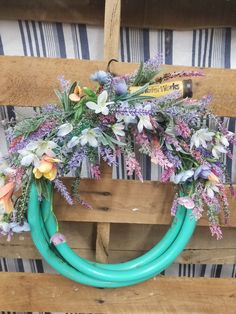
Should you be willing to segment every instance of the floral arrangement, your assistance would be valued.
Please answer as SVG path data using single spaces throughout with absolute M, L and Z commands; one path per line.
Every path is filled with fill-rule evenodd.
M 91 174 L 96 179 L 100 179 L 100 161 L 102 160 L 110 166 L 117 165 L 117 157 L 123 153 L 128 176 L 136 176 L 142 181 L 142 171 L 134 152 L 134 145 L 143 154 L 149 156 L 152 162 L 162 167 L 161 182 L 170 181 L 176 183 L 176 192 L 170 214 L 175 215 L 178 203 L 192 210 L 193 219 L 199 219 L 206 210 L 212 235 L 216 235 L 219 240 L 222 236 L 219 217 L 222 211 L 226 224 L 230 214 L 224 184 L 228 179 L 223 160 L 224 155 L 231 157 L 229 146 L 236 143 L 235 135 L 224 128 L 219 118 L 215 117 L 207 108 L 212 97 L 204 97 L 199 100 L 184 98 L 176 91 L 161 97 L 148 96 L 144 93 L 150 85 L 168 81 L 178 77 L 203 76 L 201 72 L 188 71 L 160 74 L 161 56 L 157 56 L 140 65 L 139 69 L 130 75 L 117 76 L 109 72 L 99 71 L 90 76 L 97 86 L 94 90 L 84 86 L 79 81 L 72 84 L 61 77 L 61 89 L 55 92 L 59 100 L 59 105 L 48 105 L 42 108 L 40 113 L 11 125 L 6 132 L 9 145 L 9 155 L 0 157 L 0 233 L 9 237 L 15 232 L 28 231 L 27 216 L 27 207 L 30 182 L 35 181 L 41 199 L 48 197 L 48 182 L 50 181 L 70 204 L 77 202 L 88 208 L 92 207 L 81 198 L 78 191 L 83 160 L 88 160 Z M 70 192 L 59 178 L 66 175 L 75 176 Z M 210 129 L 206 123 L 208 118 L 215 119 L 216 129 Z

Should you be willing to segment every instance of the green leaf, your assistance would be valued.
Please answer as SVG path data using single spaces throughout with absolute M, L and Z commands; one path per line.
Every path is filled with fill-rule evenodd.
M 79 119 L 81 116 L 83 112 L 84 107 L 83 104 L 80 104 L 76 109 L 75 116 L 75 120 L 79 120 Z
M 62 105 L 63 105 L 63 93 L 62 93 L 58 90 L 54 89 L 54 91 L 59 100 Z
M 16 126 L 14 128 L 14 133 L 15 137 L 21 136 L 22 135 L 25 137 L 27 137 L 29 134 L 38 129 L 39 125 L 40 126 L 44 120 L 44 118 L 42 117 L 40 118 L 31 118 L 25 119 L 22 121 L 18 122 Z
M 103 133 L 104 136 L 110 145 L 112 145 L 113 148 L 114 146 L 112 143 L 116 144 L 120 146 L 126 146 L 126 143 L 121 142 L 108 135 L 105 133 Z
M 84 87 L 83 90 L 86 95 L 92 98 L 97 99 L 96 93 L 91 89 L 87 87 Z
M 71 86 L 69 90 L 68 95 L 71 95 L 69 94 L 74 93 L 74 90 L 77 85 L 77 84 L 76 80 Z
M 143 70 L 144 64 L 145 63 L 141 62 L 137 73 L 135 77 L 135 79 L 133 83 L 134 86 L 138 86 L 143 74 Z

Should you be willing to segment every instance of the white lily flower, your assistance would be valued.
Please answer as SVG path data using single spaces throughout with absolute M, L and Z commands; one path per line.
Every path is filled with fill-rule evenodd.
M 98 142 L 96 138 L 97 135 L 94 129 L 88 129 L 90 128 L 86 129 L 85 129 L 82 131 L 82 135 L 80 137 L 80 144 L 83 146 L 87 144 L 87 142 L 90 146 L 94 147 L 96 147 L 98 146 Z
M 57 147 L 57 144 L 55 142 L 51 141 L 45 141 L 41 140 L 43 141 L 38 141 L 38 146 L 36 150 L 37 157 L 38 156 L 40 157 L 45 154 L 51 157 L 54 157 L 55 155 L 55 153 L 51 150 Z
M 219 144 L 215 145 L 214 145 L 212 149 L 212 155 L 217 159 L 221 158 L 220 157 L 220 154 L 223 153 L 227 153 L 227 151 L 223 145 Z
M 228 147 L 229 145 L 228 139 L 224 136 L 221 136 L 220 141 L 225 147 Z
M 125 127 L 123 124 L 124 123 L 115 123 L 115 124 L 111 126 L 113 127 L 111 127 L 113 131 L 116 136 L 121 136 L 121 137 L 125 136 L 125 132 L 123 131 Z
M 108 94 L 106 90 L 105 90 L 98 96 L 97 101 L 97 103 L 90 101 L 86 103 L 86 105 L 89 109 L 94 110 L 96 114 L 101 113 L 104 115 L 108 115 L 109 111 L 108 107 L 107 106 L 112 103 L 107 102 Z
M 35 166 L 39 165 L 40 161 L 38 156 L 34 153 L 33 153 L 30 151 L 24 150 L 19 151 L 20 153 L 23 157 L 21 161 L 21 165 L 27 167 L 32 164 Z
M 70 133 L 73 129 L 73 127 L 71 123 L 66 123 L 62 125 L 58 128 L 57 136 L 62 137 L 63 137 Z
M 139 133 L 141 133 L 142 132 L 144 127 L 149 130 L 153 129 L 153 127 L 150 120 L 150 116 L 147 114 L 145 115 L 138 115 L 139 121 L 137 126 L 138 128 Z M 150 105 L 146 105 L 143 109 L 141 106 L 141 109 L 145 110 L 143 111 L 147 110 L 147 111 L 151 109 L 151 106 Z
M 135 123 L 136 121 L 136 120 L 132 115 L 128 115 L 116 114 L 116 118 L 118 122 L 125 121 L 123 122 L 127 125 L 131 123 Z
M 174 176 L 173 181 L 175 184 L 179 184 L 180 182 L 184 182 L 188 180 L 189 178 L 193 177 L 194 173 L 194 171 L 192 170 L 185 170 L 187 171 L 183 171 L 178 174 Z
M 21 161 L 21 165 L 26 166 L 26 167 L 32 164 L 36 167 L 39 163 L 41 157 L 45 154 L 50 157 L 55 157 L 55 154 L 52 149 L 56 148 L 57 144 L 52 141 L 48 141 L 40 140 L 38 141 L 33 141 L 28 144 L 24 149 L 20 150 L 19 149 L 19 154 L 23 157 Z
M 190 149 L 191 147 L 191 150 L 194 145 L 197 149 L 201 144 L 202 147 L 207 148 L 207 142 L 211 141 L 213 136 L 215 135 L 215 133 L 210 131 L 206 128 L 196 131 L 192 136 L 191 138 L 191 142 Z
M 24 154 L 25 156 L 25 151 L 27 151 L 35 153 L 38 157 L 42 157 L 45 154 L 51 157 L 55 157 L 55 153 L 51 150 L 57 147 L 57 145 L 55 142 L 51 141 L 41 140 L 37 140 L 39 141 L 33 141 L 28 144 L 25 148 L 25 149 L 19 151 L 20 154 Z
M 139 119 L 138 125 L 137 125 L 139 133 L 141 133 L 142 132 L 144 127 L 147 129 L 151 130 L 152 129 L 153 129 L 150 119 L 150 117 L 148 116 L 140 116 Z
M 80 138 L 76 136 L 73 136 L 69 142 L 68 141 L 67 147 L 70 149 L 79 144 L 80 140 Z
M 212 199 L 213 198 L 214 198 L 215 191 L 217 193 L 219 193 L 219 188 L 214 184 L 210 182 L 209 183 L 207 182 L 205 189 L 208 197 Z

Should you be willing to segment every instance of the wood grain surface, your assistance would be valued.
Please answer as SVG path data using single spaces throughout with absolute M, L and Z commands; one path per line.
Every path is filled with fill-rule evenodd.
M 121 25 L 138 28 L 177 29 L 187 29 L 213 27 L 225 27 L 236 26 L 236 2 L 232 0 L 200 0 L 196 1 L 182 0 L 175 1 L 171 0 L 122 0 Z M 0 0 L 0 19 L 13 20 L 28 20 L 52 22 L 78 23 L 82 24 L 99 25 L 103 26 L 105 1 L 103 0 L 49 0 L 51 1 L 43 0 L 32 1 L 24 0 Z
M 223 311 L 228 314 L 235 314 L 236 300 L 236 283 L 235 279 L 224 279 L 220 278 L 216 279 L 206 278 L 168 278 L 156 277 L 144 283 L 129 287 L 118 289 L 98 289 L 89 287 L 74 283 L 58 275 L 22 273 L 0 273 L 0 302 L 2 311 L 18 311 L 22 312 L 35 311 L 43 311 L 93 313 L 108 314 L 155 313 L 204 313 L 217 314 Z
M 121 224 L 111 224 L 110 231 L 109 253 L 106 260 L 110 263 L 115 263 L 125 261 L 139 256 L 148 250 L 160 240 L 168 229 L 168 225 Z M 234 228 L 223 228 L 223 239 L 219 241 L 211 237 L 208 227 L 198 226 L 194 234 L 189 243 L 182 253 L 174 262 L 181 263 L 224 264 L 232 264 L 236 263 L 236 240 Z M 64 234 L 68 243 L 75 252 L 81 256 L 95 261 L 96 255 L 95 249 L 96 245 L 96 223 L 59 222 L 59 226 L 60 232 Z M 24 258 L 28 259 L 41 258 L 32 241 L 30 233 L 16 234 L 10 242 L 7 242 L 5 237 L 0 237 L 0 257 L 17 258 Z
M 145 181 L 142 183 L 138 181 L 120 180 L 113 180 L 108 177 L 103 177 L 101 182 L 90 179 L 81 179 L 80 190 L 81 197 L 87 201 L 92 205 L 93 209 L 89 209 L 83 208 L 77 205 L 69 206 L 58 193 L 55 193 L 54 202 L 54 207 L 57 217 L 60 221 L 75 221 L 125 223 L 150 224 L 169 224 L 171 220 L 170 210 L 174 195 L 174 186 L 171 184 L 165 184 L 158 182 Z M 225 187 L 228 193 L 229 205 L 232 209 L 232 213 L 229 224 L 230 227 L 236 227 L 236 198 L 230 196 L 228 187 Z M 199 225 L 207 225 L 207 220 L 204 216 L 199 222 Z M 69 187 L 71 178 L 64 178 L 64 183 Z
M 93 61 L 51 58 L 23 57 L 16 57 L 0 56 L 0 66 L 1 70 L 0 83 L 0 105 L 37 106 L 44 104 L 56 102 L 56 98 L 54 93 L 54 89 L 59 87 L 58 76 L 63 75 L 72 81 L 79 79 L 85 86 L 95 86 L 89 79 L 89 74 L 101 69 L 106 69 L 107 63 L 103 61 Z M 224 69 L 216 69 L 204 68 L 205 77 L 193 79 L 193 95 L 195 99 L 207 95 L 212 95 L 213 99 L 211 107 L 215 114 L 223 116 L 236 116 L 236 92 L 234 84 L 236 80 L 236 70 Z M 132 73 L 138 66 L 137 64 L 112 62 L 111 70 L 119 74 Z M 168 72 L 195 69 L 190 67 L 163 65 L 162 72 Z

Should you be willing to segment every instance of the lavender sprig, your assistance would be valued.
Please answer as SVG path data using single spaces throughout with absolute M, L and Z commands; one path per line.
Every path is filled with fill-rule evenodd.
M 56 188 L 61 195 L 62 195 L 69 205 L 73 205 L 74 202 L 73 202 L 72 198 L 69 193 L 66 187 L 63 183 L 62 181 L 57 178 L 53 181 Z

